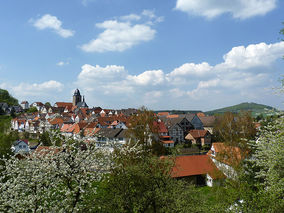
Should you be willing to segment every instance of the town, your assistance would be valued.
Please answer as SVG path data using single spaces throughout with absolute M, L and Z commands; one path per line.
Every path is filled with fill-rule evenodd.
M 235 0 L 231 1 L 203 0 L 143 0 L 79 0 L 19 1 L 1 1 L 0 12 L 1 27 L 0 52 L 0 212 L 16 213 L 83 213 L 232 213 L 284 213 L 284 78 L 283 73 L 284 63 L 284 0 Z
M 139 115 L 139 109 L 133 109 L 133 108 L 116 110 L 112 109 L 103 109 L 99 107 L 88 108 L 85 97 L 81 95 L 80 90 L 76 89 L 72 98 L 74 102 L 56 102 L 53 106 L 39 102 L 35 102 L 29 105 L 28 101 L 22 101 L 20 105 L 15 112 L 21 112 L 18 116 L 11 120 L 11 130 L 19 133 L 27 137 L 17 141 L 13 144 L 12 149 L 15 155 L 28 155 L 32 152 L 37 152 L 40 150 L 48 150 L 50 145 L 40 139 L 42 134 L 54 131 L 60 132 L 61 135 L 91 144 L 99 148 L 101 147 L 113 150 L 113 146 L 124 146 L 129 140 L 129 134 L 127 134 L 127 130 L 131 124 L 131 117 Z M 151 133 L 156 140 L 164 147 L 169 150 L 176 146 L 183 147 L 182 152 L 176 157 L 176 163 L 172 177 L 177 178 L 185 178 L 192 183 L 200 185 L 207 185 L 211 187 L 215 184 L 220 185 L 221 181 L 226 177 L 233 177 L 235 174 L 232 164 L 241 162 L 243 157 L 241 151 L 238 147 L 231 147 L 234 153 L 228 153 L 230 160 L 220 159 L 217 153 L 220 155 L 228 148 L 223 143 L 217 142 L 212 143 L 213 131 L 216 119 L 215 116 L 207 116 L 203 113 L 171 114 L 168 112 L 153 113 L 153 128 L 156 130 Z M 37 143 L 30 143 L 28 138 L 35 139 L 39 139 Z M 238 159 L 233 159 L 234 154 L 238 156 Z M 5 111 L 4 105 L 2 104 L 3 111 Z M 6 110 L 7 114 L 12 111 Z M 256 123 L 256 128 L 260 123 Z

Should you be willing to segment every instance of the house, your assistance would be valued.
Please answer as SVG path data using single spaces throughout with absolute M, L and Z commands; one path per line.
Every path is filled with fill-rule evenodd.
M 216 117 L 214 116 L 202 116 L 204 117 L 199 117 L 199 118 L 201 121 L 205 130 L 208 130 L 212 135 L 213 133 L 213 128 L 215 123 Z
M 185 117 L 194 127 L 194 129 L 204 129 L 203 124 L 199 117 L 195 114 L 191 113 L 187 114 L 183 114 L 178 116 L 181 117 Z
M 219 169 L 228 177 L 231 178 L 235 178 L 237 174 L 235 170 L 240 164 L 242 160 L 246 158 L 248 151 L 243 151 L 238 147 L 233 146 L 229 146 L 225 144 L 220 142 L 217 142 L 212 144 L 211 148 L 207 154 L 210 157 L 217 167 Z
M 193 129 L 195 130 L 190 130 L 188 134 L 186 135 L 185 139 L 192 142 L 192 144 L 196 144 L 197 145 L 202 146 L 206 145 L 211 146 L 211 135 L 209 131 L 205 130 L 201 130 Z
M 38 111 L 41 111 L 41 108 L 45 105 L 41 102 L 35 102 L 33 103 L 32 103 L 30 107 L 36 107 Z
M 212 161 L 208 155 L 190 155 L 188 156 L 177 156 L 174 160 L 174 164 L 173 168 L 171 172 L 171 177 L 175 178 L 182 179 L 190 183 L 198 185 L 206 185 L 211 187 L 215 185 L 220 185 L 225 176 L 216 166 Z
M 171 136 L 169 136 L 169 132 L 164 123 L 164 122 L 159 119 L 158 121 L 154 121 L 153 127 L 157 129 L 160 141 L 163 145 L 165 147 L 170 147 L 170 148 L 174 147 L 174 142 L 171 138 Z
M 18 140 L 14 142 L 11 148 L 12 152 L 15 154 L 28 154 L 30 153 L 30 149 L 28 143 L 28 141 L 26 140 Z
M 73 103 L 69 102 L 56 102 L 54 105 L 54 107 L 60 108 L 64 108 L 65 110 L 66 107 L 69 108 L 71 107 L 72 109 Z
M 183 142 L 185 141 L 185 135 L 189 130 L 194 129 L 194 127 L 188 119 L 184 117 L 161 117 L 161 119 L 164 123 L 168 130 L 168 135 L 171 136 L 172 140 L 176 143 Z
M 25 110 L 29 109 L 29 105 L 28 101 L 22 101 L 20 105 L 21 105 L 22 109 Z
M 117 129 L 107 128 L 103 128 L 95 134 L 96 140 L 96 145 L 100 147 L 101 146 L 111 146 L 111 145 L 116 143 L 118 139 L 118 135 L 119 137 L 123 138 L 121 134 L 121 136 L 119 136 L 119 133 L 124 129 Z

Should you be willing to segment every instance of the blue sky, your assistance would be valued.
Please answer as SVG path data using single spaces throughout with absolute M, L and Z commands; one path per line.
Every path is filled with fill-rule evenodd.
M 0 88 L 8 89 L 19 100 L 50 102 L 63 101 L 70 101 L 74 89 L 79 88 L 84 95 L 89 106 L 100 106 L 106 108 L 118 108 L 146 106 L 151 109 L 193 109 L 208 110 L 245 102 L 254 102 L 271 105 L 283 109 L 283 95 L 277 93 L 274 88 L 280 86 L 279 80 L 284 73 L 284 44 L 279 33 L 284 19 L 284 1 L 276 0 L 166 0 L 59 0 L 28 0 L 22 1 L 11 0 L 0 3 Z

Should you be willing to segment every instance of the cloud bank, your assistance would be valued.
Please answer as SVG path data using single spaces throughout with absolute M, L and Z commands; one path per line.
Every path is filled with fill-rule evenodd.
M 245 19 L 250 18 L 255 16 L 264 15 L 269 12 L 276 8 L 276 4 L 277 0 L 220 0 L 176 0 L 176 9 L 181 11 L 193 15 L 203 16 L 209 19 L 214 18 L 225 13 L 229 13 L 234 17 L 232 18 Z

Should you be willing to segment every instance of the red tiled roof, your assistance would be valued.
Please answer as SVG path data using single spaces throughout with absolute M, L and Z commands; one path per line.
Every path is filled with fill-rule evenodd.
M 248 153 L 248 151 L 244 152 L 243 153 L 239 147 L 229 146 L 228 146 L 223 143 L 219 142 L 216 142 L 212 144 L 212 145 L 215 151 L 215 157 L 212 153 L 212 150 L 209 150 L 207 154 L 209 156 L 215 159 L 228 165 L 234 166 L 238 166 L 242 159 L 243 160 L 245 158 Z
M 168 133 L 168 130 L 165 125 L 163 121 L 157 121 L 159 122 L 155 121 L 154 122 L 153 124 L 155 129 L 156 127 L 158 131 L 158 133 Z
M 210 156 L 204 155 L 193 155 L 191 156 L 178 156 L 176 157 L 174 166 L 172 170 L 171 175 L 173 177 L 183 177 L 197 175 L 209 174 L 213 179 L 223 178 L 224 176 L 218 169 L 209 157 Z
M 158 112 L 158 114 L 156 115 L 161 116 L 168 116 L 169 114 L 169 112 Z
M 84 131 L 84 136 L 91 136 L 95 135 L 99 130 L 100 132 L 100 128 L 98 128 L 94 127 L 96 128 L 85 128 Z
M 51 154 L 55 154 L 59 152 L 61 150 L 58 148 L 46 146 L 38 146 L 32 154 L 33 155 L 42 155 Z
M 172 115 L 168 115 L 167 118 L 178 118 L 180 116 L 178 115 L 174 114 Z
M 205 135 L 209 132 L 206 130 L 199 130 L 193 129 L 195 130 L 190 130 L 189 133 L 193 138 L 201 138 L 205 137 Z M 187 135 L 186 138 L 187 140 Z
M 65 108 L 66 107 L 70 107 L 71 106 L 72 108 L 73 104 L 74 103 L 66 102 L 56 102 L 55 105 L 56 103 L 57 107 L 61 107 Z
M 57 125 L 55 124 L 62 125 L 63 123 L 63 119 L 61 118 L 56 118 L 52 119 L 48 119 L 49 123 L 52 125 Z
M 200 118 L 201 117 L 205 117 L 206 115 L 204 113 L 200 112 L 196 114 L 198 115 L 197 116 Z

